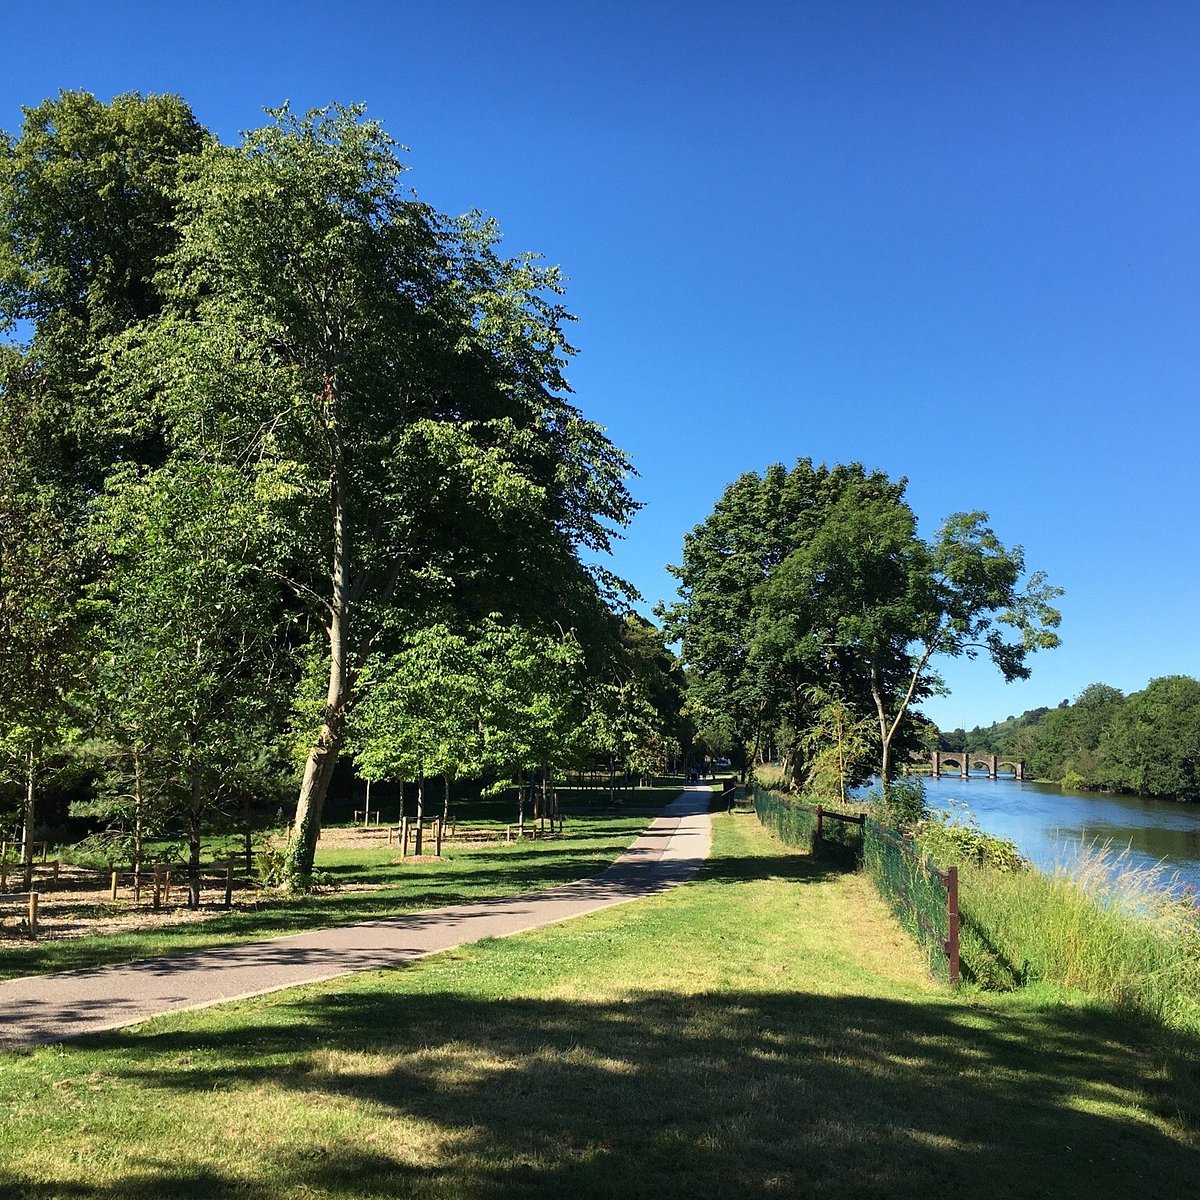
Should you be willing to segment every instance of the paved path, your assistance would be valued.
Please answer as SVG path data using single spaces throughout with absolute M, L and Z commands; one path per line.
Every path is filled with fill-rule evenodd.
M 711 792 L 706 788 L 690 788 L 669 804 L 639 839 L 600 876 L 522 896 L 491 899 L 263 941 L 130 963 L 0 982 L 0 1049 L 50 1042 L 133 1024 L 158 1014 L 193 1009 L 368 970 L 395 966 L 487 937 L 509 936 L 661 892 L 689 879 L 709 853 L 711 829 L 707 810 Z

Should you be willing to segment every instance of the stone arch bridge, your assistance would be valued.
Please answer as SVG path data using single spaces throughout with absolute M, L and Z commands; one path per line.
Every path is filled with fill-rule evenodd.
M 990 753 L 947 751 L 933 750 L 930 755 L 931 766 L 934 776 L 940 776 L 944 767 L 957 766 L 962 778 L 967 778 L 971 769 L 985 769 L 990 779 L 995 779 L 1002 770 L 1011 770 L 1015 779 L 1020 781 L 1024 780 L 1024 761 Z

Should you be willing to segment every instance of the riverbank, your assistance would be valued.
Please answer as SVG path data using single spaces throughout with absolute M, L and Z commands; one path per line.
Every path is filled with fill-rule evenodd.
M 0 1085 L 7 1137 L 0 1155 L 0 1190 L 40 1197 L 330 1197 L 641 1197 L 750 1196 L 874 1197 L 942 1193 L 994 1198 L 1050 1192 L 1066 1200 L 1106 1200 L 1150 1189 L 1178 1195 L 1200 1167 L 1194 1095 L 1182 1064 L 1198 1048 L 1185 1038 L 1164 1050 L 1153 1029 L 1062 989 L 1036 988 L 1006 996 L 954 995 L 929 982 L 914 948 L 863 878 L 788 852 L 745 813 L 714 818 L 714 855 L 696 883 L 562 928 L 474 946 L 415 966 L 149 1023 L 136 1030 L 7 1058 Z

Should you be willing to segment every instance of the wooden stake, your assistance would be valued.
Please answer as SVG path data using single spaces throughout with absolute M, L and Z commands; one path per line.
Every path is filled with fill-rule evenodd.
M 440 816 L 436 818 L 435 833 L 435 855 L 441 857 L 442 837 L 442 819 Z
M 118 872 L 113 870 L 111 877 L 111 883 L 110 898 L 114 903 L 117 899 L 118 887 Z
M 408 856 L 409 834 L 409 823 L 407 815 L 402 816 L 401 825 L 402 856 Z
M 168 870 L 164 872 L 163 883 L 163 904 L 170 904 L 171 882 L 171 872 Z
M 28 909 L 28 916 L 29 936 L 35 939 L 37 931 L 39 894 L 35 891 L 29 892 Z

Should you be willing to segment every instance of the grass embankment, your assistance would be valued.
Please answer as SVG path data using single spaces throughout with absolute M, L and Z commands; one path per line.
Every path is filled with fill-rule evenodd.
M 288 896 L 272 891 L 258 892 L 254 907 L 240 907 L 192 924 L 156 924 L 152 914 L 143 912 L 139 929 L 0 947 L 0 979 L 114 963 L 282 935 L 302 930 L 374 919 L 407 910 L 438 907 L 540 889 L 596 874 L 617 857 L 647 825 L 649 817 L 616 811 L 568 814 L 564 838 L 446 846 L 441 860 L 402 858 L 398 847 L 382 844 L 372 849 L 318 849 L 316 866 L 332 880 L 336 889 L 311 896 Z M 642 789 L 629 805 L 662 804 L 678 793 L 676 788 Z M 48 893 L 42 922 L 49 927 L 54 919 L 54 894 Z M 10 905 L 16 912 L 22 898 L 13 897 Z M 107 910 L 120 913 L 120 905 Z
M 967 812 L 943 811 L 918 825 L 916 835 L 923 848 L 942 865 L 959 864 L 962 965 L 965 979 L 989 990 L 1007 990 L 1033 983 L 1057 984 L 1079 990 L 1108 1005 L 1193 1035 L 1200 1035 L 1200 910 L 1194 893 L 1174 888 L 1171 872 L 1163 867 L 1137 867 L 1127 855 L 1102 844 L 1083 848 L 1074 860 L 1046 874 L 1022 860 L 1014 843 L 984 832 Z
M 1198 1177 L 1200 1151 L 1179 1110 L 1186 1091 L 1140 1025 L 1043 989 L 996 997 L 956 997 L 935 987 L 865 879 L 789 853 L 746 815 L 716 816 L 714 857 L 697 882 L 658 897 L 514 939 L 484 942 L 416 965 L 148 1023 L 139 1029 L 6 1057 L 0 1074 L 0 1105 L 7 1137 L 0 1155 L 0 1191 L 12 1196 L 147 1200 L 151 1197 L 526 1197 L 929 1196 L 1103 1198 L 1141 1193 L 1179 1195 Z
M 1190 899 L 1171 898 L 1159 880 L 1147 887 L 1146 872 L 1121 868 L 1110 855 L 1099 852 L 1073 873 L 1049 875 L 1033 870 L 1010 873 L 970 865 L 960 870 L 964 972 L 984 988 L 1014 988 L 1036 980 L 1077 988 L 1116 1008 L 1143 1014 L 1191 1034 L 1200 1035 L 1200 917 Z

